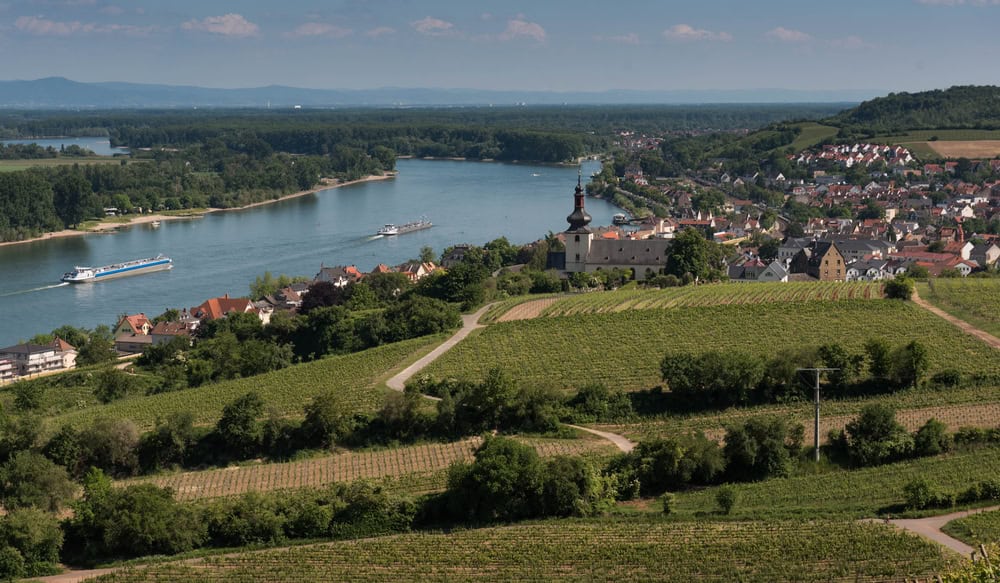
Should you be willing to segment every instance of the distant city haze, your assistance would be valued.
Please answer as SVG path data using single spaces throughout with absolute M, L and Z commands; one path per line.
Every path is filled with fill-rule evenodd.
M 81 82 L 120 82 L 246 89 L 274 85 L 316 89 L 449 88 L 535 92 L 563 92 L 728 90 L 749 92 L 753 102 L 788 98 L 752 92 L 772 88 L 802 92 L 824 101 L 854 101 L 893 91 L 913 91 L 967 84 L 997 84 L 998 69 L 982 66 L 1000 53 L 1000 39 L 993 30 L 1000 17 L 1000 5 L 992 0 L 907 0 L 819 2 L 712 0 L 701 2 L 657 1 L 596 2 L 559 0 L 546 2 L 357 0 L 268 2 L 253 0 L 237 2 L 62 0 L 10 0 L 0 4 L 0 51 L 5 55 L 2 79 L 19 81 L 61 76 Z

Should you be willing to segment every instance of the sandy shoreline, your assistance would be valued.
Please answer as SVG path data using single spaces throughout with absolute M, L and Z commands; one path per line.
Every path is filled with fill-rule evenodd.
M 120 228 L 160 221 L 185 220 L 199 218 L 209 213 L 244 210 L 317 193 L 323 191 L 366 182 L 385 180 L 394 178 L 397 173 L 391 172 L 384 175 L 372 175 L 356 180 L 339 183 L 332 183 L 326 180 L 322 185 L 313 189 L 293 193 L 271 200 L 263 201 L 239 207 L 229 208 L 210 208 L 206 210 L 185 215 L 146 214 L 131 218 L 129 222 L 101 222 L 86 230 L 77 230 L 69 229 L 47 233 L 38 237 L 18 241 L 0 242 L 0 247 L 42 241 L 52 239 L 98 233 L 112 233 Z

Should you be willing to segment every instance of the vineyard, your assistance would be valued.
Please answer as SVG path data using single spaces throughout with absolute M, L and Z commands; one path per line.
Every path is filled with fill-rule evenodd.
M 897 420 L 912 433 L 932 417 L 945 423 L 952 432 L 963 426 L 982 427 L 997 427 L 1000 423 L 1000 387 L 985 387 L 972 387 L 943 391 L 910 390 L 868 399 L 824 400 L 821 407 L 820 436 L 825 441 L 829 429 L 841 429 L 866 405 L 877 402 L 897 409 Z M 591 425 L 596 429 L 624 435 L 635 441 L 639 441 L 701 431 L 713 438 L 720 439 L 724 433 L 724 426 L 740 423 L 750 418 L 765 415 L 778 416 L 812 428 L 813 408 L 811 401 L 791 404 L 758 406 L 747 408 L 734 408 L 709 414 L 670 416 L 627 423 Z
M 252 491 L 265 491 L 319 486 L 337 482 L 349 482 L 362 479 L 401 478 L 418 481 L 425 489 L 438 489 L 444 487 L 444 482 L 430 483 L 419 479 L 422 475 L 431 474 L 443 480 L 443 470 L 456 461 L 472 461 L 475 448 L 481 443 L 480 437 L 467 440 L 444 444 L 428 444 L 373 451 L 349 452 L 313 459 L 284 463 L 265 464 L 192 472 L 186 472 L 120 482 L 121 486 L 139 483 L 150 483 L 173 489 L 180 500 L 229 496 Z M 601 454 L 608 456 L 617 451 L 612 444 L 596 438 L 567 439 L 518 438 L 523 442 L 533 446 L 544 457 L 560 455 Z
M 834 301 L 789 301 L 694 307 L 672 310 L 631 310 L 608 313 L 576 314 L 569 316 L 497 323 L 460 343 L 423 371 L 433 377 L 481 379 L 491 367 L 503 367 L 516 381 L 554 388 L 577 387 L 596 382 L 627 390 L 644 389 L 661 384 L 659 364 L 666 351 L 700 352 L 710 348 L 737 349 L 761 356 L 770 356 L 783 349 L 837 342 L 858 353 L 869 338 L 882 338 L 895 345 L 909 339 L 919 339 L 928 348 L 931 374 L 947 367 L 970 373 L 995 369 L 996 355 L 990 347 L 965 334 L 943 320 L 912 304 L 889 300 L 842 300 Z M 590 294 L 576 301 L 603 301 L 603 294 Z M 716 288 L 733 291 L 736 285 Z M 703 286 L 707 291 L 717 286 Z M 739 289 L 756 287 L 748 284 Z
M 945 525 L 942 530 L 953 537 L 963 541 L 970 545 L 976 546 L 983 544 L 1000 543 L 1000 509 L 989 512 L 984 512 L 952 521 Z
M 957 317 L 995 336 L 1000 336 L 1000 279 L 956 278 L 937 278 L 925 284 L 919 284 L 919 293 L 922 298 Z
M 176 411 L 191 411 L 197 424 L 209 424 L 217 421 L 225 405 L 250 391 L 257 391 L 267 404 L 283 415 L 300 415 L 304 406 L 316 395 L 327 390 L 341 391 L 345 396 L 344 403 L 358 413 L 376 411 L 382 404 L 384 393 L 371 387 L 377 380 L 398 365 L 437 341 L 438 337 L 427 337 L 387 345 L 348 355 L 331 357 L 248 378 L 228 381 L 196 388 L 148 396 L 135 396 L 103 406 L 93 406 L 51 418 L 48 427 L 51 431 L 64 424 L 83 426 L 102 416 L 132 419 L 141 430 L 151 429 L 157 421 Z
M 955 561 L 932 543 L 883 525 L 826 521 L 706 522 L 675 522 L 650 518 L 618 518 L 601 520 L 556 520 L 503 527 L 459 531 L 448 534 L 419 533 L 207 558 L 194 563 L 169 563 L 130 569 L 103 577 L 99 581 L 120 583 L 146 581 L 252 581 L 264 583 L 314 581 L 659 581 L 902 581 L 951 569 Z
M 733 511 L 734 515 L 751 518 L 761 518 L 838 516 L 859 518 L 874 515 L 880 508 L 902 503 L 904 499 L 903 487 L 916 478 L 925 478 L 943 491 L 958 492 L 979 481 L 996 478 L 1000 473 L 1000 448 L 988 447 L 966 452 L 950 454 L 849 471 L 821 471 L 814 475 L 772 479 L 762 482 L 731 485 L 737 492 L 738 502 Z M 699 491 L 677 494 L 677 510 L 683 514 L 712 511 L 717 507 L 715 497 L 718 488 L 709 488 Z

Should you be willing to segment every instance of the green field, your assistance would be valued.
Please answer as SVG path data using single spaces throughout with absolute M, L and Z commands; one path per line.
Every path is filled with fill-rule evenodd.
M 902 134 L 898 134 L 878 136 L 872 139 L 874 143 L 897 144 L 904 144 L 908 142 L 927 142 L 936 136 L 938 140 L 947 141 L 1000 140 L 1000 130 L 952 129 L 939 129 L 937 130 L 912 130 Z
M 1000 543 L 1000 510 L 971 515 L 965 518 L 954 520 L 945 525 L 942 530 L 953 537 L 972 545 Z
M 937 278 L 925 283 L 918 283 L 918 292 L 921 297 L 941 309 L 995 336 L 1000 337 L 1000 279 L 986 278 Z
M 883 338 L 895 345 L 916 337 L 929 348 L 931 372 L 951 367 L 970 374 L 995 368 L 996 355 L 993 349 L 915 305 L 893 300 L 838 300 L 707 306 L 678 309 L 633 309 L 611 313 L 588 314 L 497 323 L 466 339 L 424 370 L 432 377 L 482 379 L 492 367 L 503 367 L 516 381 L 554 388 L 578 387 L 597 382 L 625 390 L 645 389 L 661 384 L 659 364 L 667 351 L 701 352 L 710 348 L 737 349 L 767 357 L 782 349 L 836 342 L 857 353 L 868 338 Z M 597 302 L 614 297 L 618 292 L 592 294 Z
M 733 515 L 740 518 L 767 519 L 793 517 L 828 517 L 859 518 L 875 516 L 879 509 L 904 503 L 904 485 L 917 478 L 925 478 L 943 491 L 956 493 L 969 487 L 974 482 L 996 478 L 1000 473 L 1000 447 L 984 447 L 969 451 L 855 470 L 832 470 L 811 475 L 772 479 L 761 482 L 730 485 L 737 493 L 737 501 L 732 511 Z M 715 498 L 718 487 L 677 494 L 677 512 L 685 515 L 701 512 L 713 512 L 718 508 Z
M 797 125 L 801 128 L 801 132 L 789 147 L 798 152 L 812 147 L 824 140 L 836 136 L 840 128 L 824 125 L 814 122 L 805 122 Z
M 196 388 L 149 396 L 132 397 L 106 405 L 88 406 L 80 410 L 49 418 L 47 427 L 50 431 L 62 425 L 84 426 L 100 416 L 132 419 L 142 431 L 151 429 L 156 421 L 175 411 L 191 411 L 197 424 L 210 424 L 217 421 L 225 405 L 250 391 L 258 391 L 269 408 L 273 407 L 280 415 L 301 415 L 303 407 L 316 395 L 329 390 L 341 391 L 345 396 L 345 404 L 358 413 L 374 412 L 382 405 L 385 391 L 372 386 L 394 368 L 406 361 L 424 353 L 442 339 L 438 336 L 431 336 L 387 345 L 348 355 L 331 357 L 248 378 L 222 382 Z
M 502 527 L 458 531 L 447 534 L 419 533 L 208 558 L 194 563 L 168 563 L 132 569 L 98 579 L 107 582 L 170 581 L 251 581 L 260 582 L 343 581 L 695 581 L 897 581 L 946 571 L 954 567 L 954 559 L 934 544 L 883 525 L 822 521 L 718 522 L 676 522 L 650 517 L 619 518 L 599 520 L 555 520 Z
M 0 172 L 7 172 L 24 170 L 32 168 L 45 167 L 53 167 L 70 166 L 76 164 L 84 165 L 91 164 L 120 164 L 123 158 L 101 157 L 85 157 L 83 158 L 55 158 L 20 160 L 0 160 Z

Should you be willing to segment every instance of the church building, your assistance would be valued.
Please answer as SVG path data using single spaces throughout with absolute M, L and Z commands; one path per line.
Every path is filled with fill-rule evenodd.
M 671 241 L 667 239 L 615 240 L 596 238 L 588 226 L 593 218 L 585 211 L 584 201 L 585 195 L 579 178 L 574 197 L 574 210 L 567 218 L 569 229 L 564 233 L 565 241 L 565 253 L 552 253 L 549 266 L 563 270 L 568 273 L 589 272 L 619 268 L 632 270 L 636 280 L 644 280 L 661 273 L 666 263 L 668 251 Z

